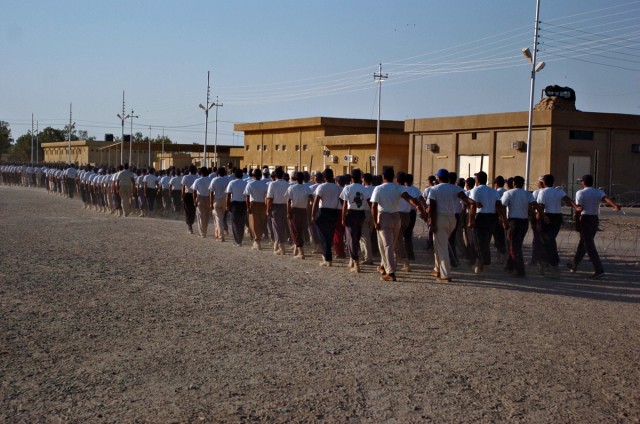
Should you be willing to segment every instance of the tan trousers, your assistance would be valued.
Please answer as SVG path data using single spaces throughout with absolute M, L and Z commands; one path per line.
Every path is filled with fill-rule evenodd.
M 211 214 L 210 202 L 208 196 L 198 196 L 198 204 L 196 212 L 198 225 L 200 236 L 206 237 L 209 222 L 209 218 Z
M 252 235 L 254 241 L 261 241 L 265 229 L 266 215 L 266 207 L 264 202 L 251 202 L 251 213 L 249 216 L 249 224 Z
M 395 254 L 396 246 L 400 240 L 400 230 L 401 222 L 399 213 L 387 213 L 383 212 L 378 215 L 378 223 L 380 224 L 380 228 L 377 232 L 379 249 L 381 257 L 381 261 L 387 274 L 396 273 L 396 259 Z
M 365 218 L 362 224 L 362 232 L 360 242 L 360 248 L 362 255 L 362 259 L 367 262 L 371 262 L 373 259 L 372 241 L 371 236 L 373 228 L 373 225 L 371 217 L 371 213 L 369 210 L 365 210 Z
M 437 217 L 436 226 L 434 233 L 434 244 L 435 268 L 440 274 L 440 278 L 449 278 L 450 267 L 449 246 L 449 238 L 456 226 L 455 214 L 442 214 L 438 213 Z
M 216 235 L 220 237 L 224 237 L 224 231 L 223 222 L 225 214 L 226 206 L 226 198 L 219 199 L 214 199 L 214 209 L 213 211 L 214 223 L 216 231 Z
M 119 193 L 121 197 L 121 206 L 124 213 L 124 216 L 128 216 L 130 214 L 131 210 L 131 206 L 132 188 L 130 187 L 120 187 L 119 192 Z

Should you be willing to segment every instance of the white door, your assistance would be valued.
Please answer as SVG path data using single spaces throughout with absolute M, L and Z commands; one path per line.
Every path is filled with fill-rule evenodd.
M 489 155 L 459 155 L 458 158 L 458 178 L 464 178 L 473 177 L 476 172 L 483 171 L 488 174 L 489 164 Z
M 568 163 L 568 180 L 567 195 L 573 199 L 576 192 L 582 188 L 581 181 L 582 175 L 591 174 L 591 157 L 587 156 L 569 156 Z

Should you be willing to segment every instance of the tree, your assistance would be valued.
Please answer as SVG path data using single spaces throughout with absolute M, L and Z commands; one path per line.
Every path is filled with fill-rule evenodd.
M 0 121 L 0 154 L 8 153 L 11 147 L 11 130 L 8 122 Z
M 29 133 L 19 136 L 11 151 L 11 160 L 15 161 L 24 162 L 29 162 L 31 158 L 31 149 L 32 137 L 31 132 L 27 132 Z
M 38 139 L 39 143 L 44 143 L 55 142 L 66 141 L 66 135 L 63 130 L 55 129 L 51 127 L 47 127 L 42 131 L 38 135 Z

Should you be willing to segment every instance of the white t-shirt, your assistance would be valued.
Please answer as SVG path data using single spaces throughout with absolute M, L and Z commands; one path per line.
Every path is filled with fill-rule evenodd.
M 309 205 L 310 197 L 312 193 L 309 187 L 303 184 L 297 183 L 289 186 L 287 190 L 285 195 L 288 200 L 291 200 L 291 207 L 296 208 L 305 208 Z
M 195 180 L 191 187 L 196 195 L 201 196 L 209 196 L 210 192 L 209 187 L 211 180 L 209 176 L 202 176 Z
M 185 189 L 185 193 L 193 193 L 193 191 L 192 186 L 196 179 L 198 179 L 198 176 L 194 174 L 188 174 L 183 176 L 181 181 L 182 187 L 183 185 Z
M 387 182 L 375 187 L 371 199 L 371 203 L 378 203 L 378 212 L 394 213 L 399 211 L 401 201 L 404 201 L 401 196 L 406 192 L 407 187 L 394 183 Z
M 593 215 L 598 216 L 600 213 L 600 204 L 606 195 L 603 191 L 592 187 L 586 187 L 576 192 L 576 204 L 581 205 L 583 208 L 582 215 Z
M 267 180 L 263 179 L 259 180 L 254 179 L 249 181 L 243 193 L 245 196 L 249 196 L 251 202 L 255 202 L 264 203 L 265 201 L 267 190 L 268 189 Z
M 399 208 L 399 212 L 407 213 L 411 212 L 414 208 L 407 200 L 403 199 L 400 203 Z M 404 186 L 406 187 L 406 191 L 409 195 L 411 198 L 416 199 L 421 196 L 419 189 L 418 189 L 414 186 Z
M 154 175 L 148 174 L 144 176 L 142 181 L 147 184 L 147 188 L 152 189 L 156 189 L 157 187 L 157 179 Z
M 528 218 L 529 204 L 535 203 L 535 199 L 531 193 L 521 188 L 515 188 L 505 192 L 500 199 L 503 206 L 507 207 L 507 217 L 511 219 L 524 219 Z
M 247 183 L 245 180 L 236 178 L 229 182 L 227 186 L 225 191 L 227 194 L 231 193 L 231 201 L 234 202 L 238 201 L 243 202 L 245 201 L 244 193 Z
M 486 185 L 480 185 L 473 188 L 470 192 L 469 197 L 476 202 L 482 204 L 482 207 L 477 207 L 477 213 L 482 214 L 480 213 L 495 214 L 496 212 L 496 202 L 500 200 L 500 196 L 496 190 Z
M 170 188 L 173 190 L 181 190 L 182 186 L 181 179 L 182 181 L 182 177 L 176 176 L 175 176 L 171 178 L 169 182 Z
M 315 190 L 314 195 L 320 197 L 319 208 L 336 209 L 341 209 L 339 199 L 342 191 L 342 187 L 334 183 L 325 182 L 317 186 Z
M 212 192 L 214 196 L 214 200 L 220 200 L 225 198 L 227 185 L 229 184 L 230 180 L 229 176 L 218 176 L 211 179 L 208 189 Z
M 544 212 L 551 214 L 560 214 L 562 206 L 562 201 L 566 194 L 563 190 L 551 187 L 546 187 L 538 192 L 537 202 L 542 205 L 544 205 Z
M 457 185 L 446 183 L 441 183 L 430 188 L 428 195 L 428 201 L 435 200 L 437 208 L 436 212 L 440 214 L 455 214 L 456 208 L 456 203 L 459 199 L 458 194 L 464 190 Z
M 366 187 L 359 183 L 354 183 L 344 187 L 340 195 L 340 199 L 347 202 L 349 210 L 365 210 L 369 208 L 369 205 L 367 201 L 367 192 Z
M 283 180 L 277 180 L 269 184 L 266 196 L 266 198 L 269 198 L 273 200 L 273 204 L 286 204 L 287 199 L 286 198 L 286 192 L 290 184 Z

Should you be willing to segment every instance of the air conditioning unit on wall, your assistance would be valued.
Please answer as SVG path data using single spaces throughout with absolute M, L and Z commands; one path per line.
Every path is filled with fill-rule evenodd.
M 333 163 L 337 163 L 338 159 L 339 158 L 335 155 L 328 155 L 328 162 Z
M 345 155 L 344 157 L 344 161 L 350 163 L 356 163 L 358 159 L 357 156 L 351 155 Z
M 438 150 L 438 145 L 436 144 L 425 144 L 425 150 L 433 152 L 437 152 Z
M 524 151 L 526 150 L 526 143 L 523 141 L 514 141 L 516 142 L 512 142 L 512 148 L 513 150 Z

